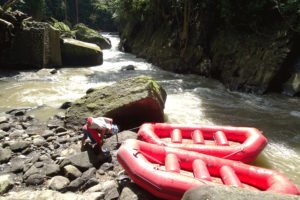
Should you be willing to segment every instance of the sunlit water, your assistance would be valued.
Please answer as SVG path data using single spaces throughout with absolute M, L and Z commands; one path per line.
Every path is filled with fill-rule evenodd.
M 63 111 L 58 109 L 63 102 L 72 101 L 84 95 L 86 90 L 93 87 L 103 85 L 109 85 L 121 79 L 141 75 L 149 75 L 153 77 L 164 87 L 168 94 L 165 109 L 169 122 L 185 124 L 210 124 L 255 127 L 263 131 L 264 135 L 268 138 L 269 144 L 254 164 L 265 167 L 277 170 L 285 174 L 295 183 L 300 186 L 300 98 L 290 98 L 277 94 L 272 94 L 263 96 L 259 96 L 228 91 L 222 84 L 217 81 L 194 75 L 181 75 L 164 71 L 132 55 L 118 51 L 117 47 L 119 40 L 118 36 L 111 34 L 106 34 L 112 42 L 113 48 L 109 50 L 104 50 L 104 63 L 100 66 L 85 68 L 80 67 L 76 68 L 63 68 L 58 70 L 58 73 L 51 75 L 48 69 L 41 70 L 38 72 L 23 72 L 14 74 L 10 71 L 10 77 L 7 77 L 7 72 L 0 80 L 0 113 L 18 107 L 31 107 L 36 108 L 31 111 L 38 118 L 45 121 L 51 116 L 58 112 Z M 131 65 L 137 66 L 135 71 L 120 71 L 121 67 Z

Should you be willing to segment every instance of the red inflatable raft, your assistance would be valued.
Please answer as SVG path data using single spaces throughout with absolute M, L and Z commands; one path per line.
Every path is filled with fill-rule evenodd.
M 153 124 L 147 123 L 141 126 L 138 132 L 138 139 L 151 143 L 160 145 L 188 150 L 215 156 L 218 157 L 245 162 L 250 162 L 256 159 L 257 155 L 261 152 L 266 145 L 267 141 L 260 131 L 254 128 L 238 127 L 214 126 L 203 126 L 191 125 L 191 126 L 162 123 L 157 123 Z
M 155 145 L 140 141 L 131 139 L 124 142 L 118 151 L 117 158 L 120 163 L 134 182 L 153 194 L 158 197 L 165 199 L 180 199 L 186 190 L 206 184 L 214 185 L 225 184 L 253 190 L 269 191 L 279 193 L 299 195 L 297 187 L 287 178 L 281 174 L 272 170 L 262 168 L 248 165 L 241 162 L 234 161 L 189 151 Z

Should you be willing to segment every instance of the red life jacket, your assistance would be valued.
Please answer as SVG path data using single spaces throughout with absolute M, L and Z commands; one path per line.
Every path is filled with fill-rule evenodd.
M 97 130 L 86 127 L 88 126 L 86 125 L 85 124 L 83 128 L 89 132 L 91 136 L 95 139 L 98 144 L 101 144 L 102 142 L 102 136 Z

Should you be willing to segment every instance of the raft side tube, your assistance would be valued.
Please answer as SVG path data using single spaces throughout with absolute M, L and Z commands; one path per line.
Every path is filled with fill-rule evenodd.
M 225 137 L 225 133 L 222 131 L 218 131 L 214 133 L 214 137 L 216 145 L 221 146 L 229 146 L 229 144 L 226 135 Z
M 174 129 L 171 133 L 171 135 L 170 133 L 172 143 L 182 143 L 182 134 L 180 130 L 178 129 Z
M 220 175 L 225 185 L 229 185 L 238 187 L 242 187 L 242 184 L 238 177 L 232 168 L 229 166 L 224 165 L 224 166 L 221 167 L 220 171 Z
M 180 173 L 180 166 L 179 161 L 176 155 L 174 154 L 167 154 L 165 160 L 165 165 L 166 171 L 178 173 Z
M 193 173 L 195 178 L 202 179 L 209 181 L 211 181 L 212 180 L 206 165 L 204 161 L 200 159 L 196 159 L 195 161 L 194 159 L 193 166 Z
M 196 130 L 192 132 L 192 137 L 191 135 L 194 144 L 204 144 L 204 142 L 205 144 L 203 135 L 202 131 L 198 130 Z

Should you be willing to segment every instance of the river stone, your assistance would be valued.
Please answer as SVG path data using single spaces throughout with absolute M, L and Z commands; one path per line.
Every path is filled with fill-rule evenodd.
M 0 140 L 4 138 L 9 135 L 8 133 L 2 130 L 0 130 Z
M 118 136 L 118 141 L 116 136 L 113 136 L 106 139 L 105 140 L 103 147 L 103 148 L 107 148 L 110 151 L 120 148 L 119 147 L 121 143 L 128 139 L 137 139 L 137 134 L 135 132 L 129 131 L 121 131 L 123 132 L 119 132 L 117 136 Z
M 107 200 L 118 199 L 119 197 L 119 192 L 117 188 L 112 188 L 112 189 L 106 192 L 105 195 L 104 199 Z
M 76 38 L 79 40 L 90 43 L 93 43 L 97 45 L 102 49 L 109 49 L 111 48 L 111 44 L 110 40 L 104 37 L 98 32 L 92 29 L 81 23 L 80 24 L 76 24 L 73 28 L 73 32 L 75 32 Z
M 24 166 L 25 160 L 24 158 L 17 158 L 19 157 L 11 159 L 10 163 L 11 161 L 11 164 L 10 171 L 15 173 L 22 172 L 24 170 Z
M 51 130 L 45 130 L 42 134 L 41 136 L 47 139 L 49 137 L 54 136 L 54 132 Z
M 111 180 L 107 181 L 103 183 L 102 184 L 102 189 L 105 193 L 109 193 L 107 192 L 113 189 L 113 188 L 117 188 L 118 186 L 117 182 L 114 180 Z
M 82 170 L 86 170 L 94 166 L 94 167 L 99 168 L 104 159 L 102 155 L 94 153 L 92 150 L 87 150 L 89 151 L 82 152 L 80 153 L 67 158 L 70 162 L 73 165 L 78 168 Z
M 52 176 L 56 175 L 60 173 L 60 166 L 56 164 L 44 164 L 43 169 L 42 169 L 47 176 Z
M 11 128 L 11 124 L 9 123 L 1 123 L 0 126 L 0 130 L 5 131 L 9 131 Z
M 10 143 L 10 147 L 12 151 L 17 152 L 19 152 L 29 147 L 30 145 L 30 143 L 26 141 L 16 140 L 18 141 L 13 141 Z
M 0 118 L 0 124 L 5 123 L 7 123 L 9 120 L 9 118 L 5 116 L 1 117 Z
M 88 43 L 73 39 L 68 39 L 64 38 L 63 40 L 62 38 L 62 46 L 61 44 L 62 50 L 62 56 L 63 64 L 66 65 L 80 66 L 85 65 L 83 66 L 101 65 L 103 62 L 103 55 L 101 50 L 98 46 L 94 44 Z
M 60 191 L 66 190 L 65 189 L 68 185 L 70 183 L 69 179 L 62 176 L 56 176 L 52 178 L 49 182 L 48 187 L 53 190 Z
M 85 199 L 92 200 L 97 200 L 104 199 L 105 193 L 103 192 L 98 192 L 86 193 L 86 191 L 83 195 Z
M 5 198 L 0 197 L 0 200 L 26 200 L 24 199 L 31 200 L 86 200 L 86 198 L 85 198 L 81 195 L 69 192 L 65 193 L 61 193 L 56 191 L 51 190 L 47 190 L 35 191 L 28 190 L 26 191 L 12 192 L 8 193 L 8 196 L 4 197 Z
M 34 186 L 39 185 L 43 183 L 46 177 L 44 174 L 33 174 L 29 176 L 25 181 L 26 185 L 32 185 Z
M 39 170 L 35 165 L 33 165 L 27 170 L 26 170 L 25 174 L 22 176 L 26 179 L 30 176 L 36 174 L 38 174 L 42 172 L 40 168 Z M 24 169 L 25 171 L 25 168 Z
M 12 156 L 12 151 L 10 149 L 4 148 L 6 149 L 0 148 L 0 164 L 8 162 Z
M 86 193 L 101 192 L 103 189 L 102 184 L 96 184 L 98 185 L 93 186 L 86 190 Z
M 114 166 L 112 163 L 105 162 L 107 163 L 103 163 L 100 168 L 100 170 L 103 170 L 104 172 L 108 171 L 113 170 Z
M 9 134 L 10 139 L 15 139 L 24 137 L 24 135 L 28 135 L 27 136 L 29 135 L 25 134 L 25 130 L 15 130 Z
M 85 186 L 85 185 L 91 178 L 95 177 L 96 169 L 94 168 L 90 168 L 82 174 L 82 176 L 72 181 L 68 186 L 68 190 L 73 191 L 75 191 L 81 189 L 86 189 Z M 98 184 L 98 182 L 97 181 L 93 181 L 93 183 L 90 182 L 91 186 Z
M 138 200 L 142 199 L 144 200 L 148 200 L 157 199 L 154 197 L 148 192 L 136 185 L 137 184 L 132 183 L 130 184 L 129 184 L 125 187 L 123 189 L 120 195 L 119 200 Z
M 97 89 L 76 101 L 67 111 L 65 121 L 67 127 L 78 129 L 85 123 L 88 116 L 105 116 L 113 118 L 115 124 L 119 125 L 120 129 L 127 129 L 139 126 L 145 122 L 164 122 L 164 114 L 163 110 L 166 99 L 166 92 L 157 82 L 150 77 L 146 76 L 139 76 L 134 78 L 124 79 L 114 84 Z
M 79 169 L 72 165 L 66 165 L 65 167 L 64 165 L 63 171 L 64 169 L 65 176 L 71 179 L 75 179 L 81 176 L 82 174 L 82 173 Z
M 36 146 L 44 146 L 48 145 L 47 141 L 41 136 L 39 136 L 33 139 L 33 144 Z
M 10 174 L 5 174 L 7 175 L 0 175 L 0 194 L 6 193 L 8 191 L 12 188 L 13 188 L 14 183 L 13 178 L 14 177 Z
M 235 187 L 223 186 L 215 186 L 203 185 L 203 186 L 189 190 L 185 193 L 182 199 L 183 200 L 197 200 L 201 199 L 214 200 L 229 200 L 227 199 L 234 200 L 281 200 L 299 200 L 298 196 L 291 195 L 287 195 L 279 194 L 268 192 L 254 191 Z

